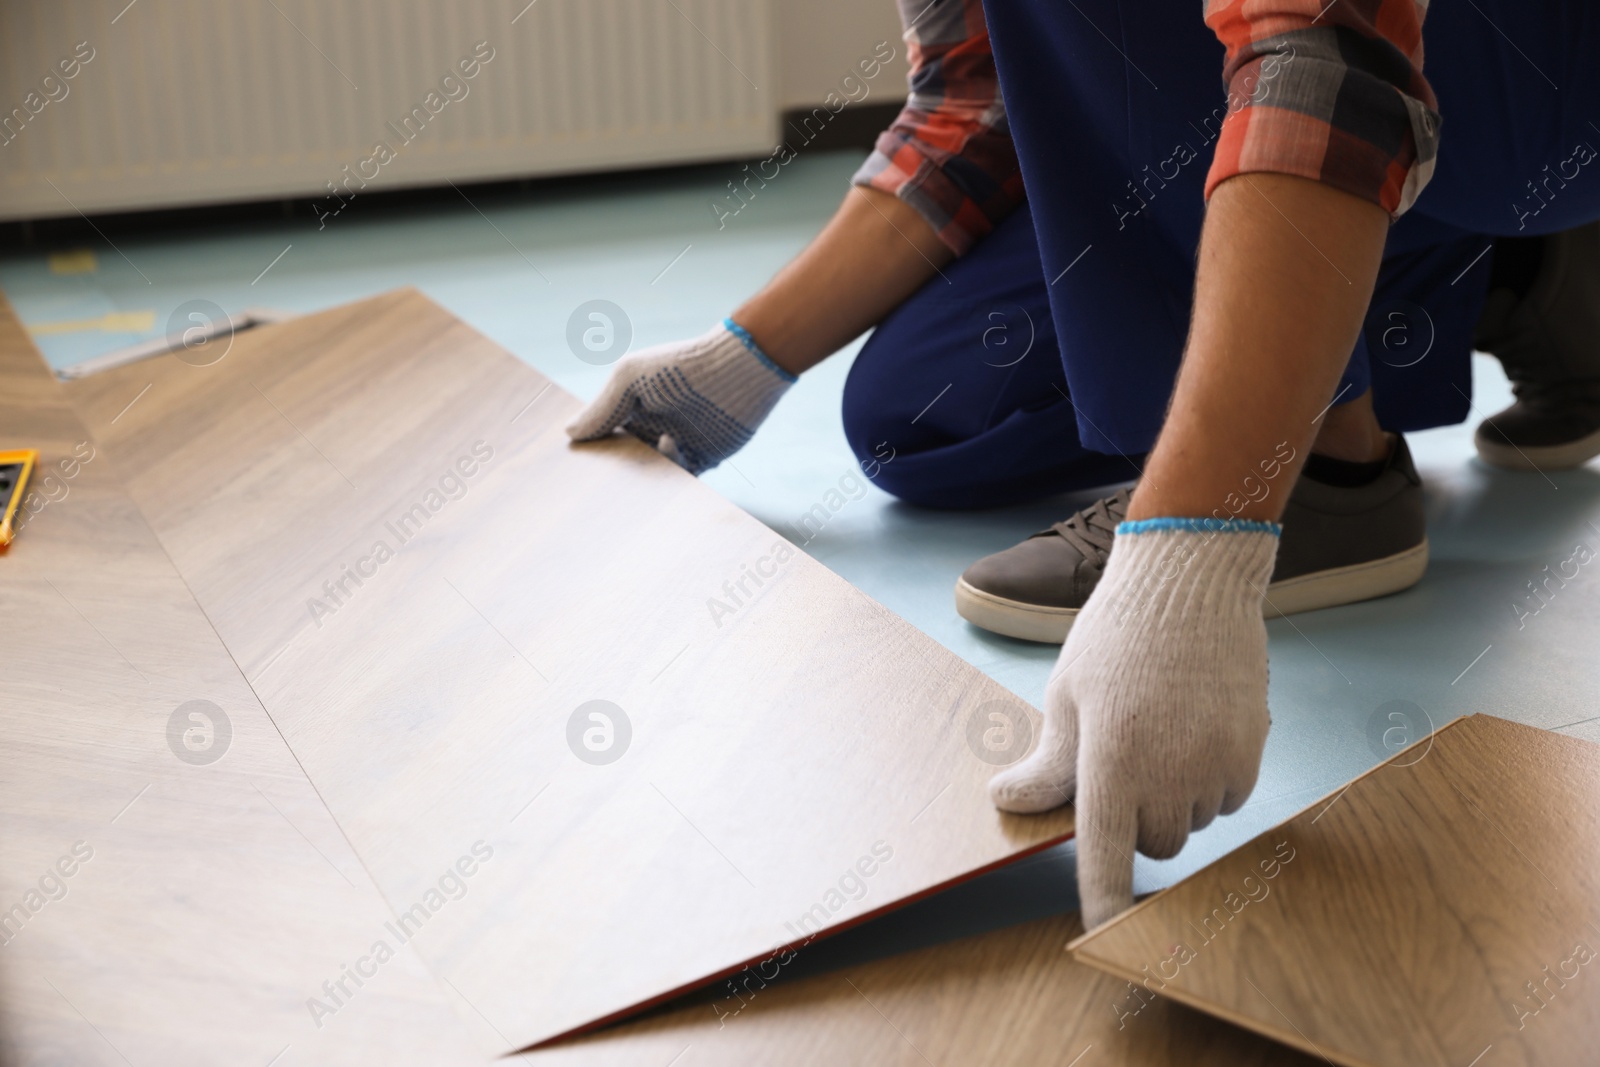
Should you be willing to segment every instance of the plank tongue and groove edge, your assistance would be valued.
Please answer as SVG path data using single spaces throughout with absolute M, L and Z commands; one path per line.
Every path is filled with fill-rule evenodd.
M 514 1050 L 612 1019 L 802 941 L 1070 837 L 1071 810 L 1025 819 L 996 813 L 984 793 L 993 768 L 967 741 L 994 705 L 1032 712 L 1023 702 L 639 442 L 626 437 L 574 448 L 562 431 L 580 403 L 417 292 L 407 289 L 235 337 L 229 349 L 181 352 L 74 382 L 68 392 L 254 689 L 435 973 L 453 987 L 489 1047 Z M 474 848 L 490 855 L 440 893 L 441 873 Z
M 1600 1044 L 1600 746 L 1482 714 L 1457 720 L 1297 816 L 1072 944 L 1078 960 L 1336 1063 L 1362 1067 L 1443 1067 L 1589 1064 Z
M 32 447 L 42 452 L 19 533 L 0 561 L 0 610 L 5 616 L 4 700 L 0 702 L 0 1062 L 8 1064 L 267 1065 L 486 1065 L 490 1062 L 423 961 L 387 934 L 385 902 L 171 564 L 4 299 L 0 297 L 0 448 Z M 378 967 L 370 954 L 380 938 L 394 954 Z M 359 966 L 374 981 L 352 982 L 345 966 Z M 186 742 L 170 733 L 175 717 L 180 730 L 201 729 Z M 322 986 L 342 981 L 332 999 Z

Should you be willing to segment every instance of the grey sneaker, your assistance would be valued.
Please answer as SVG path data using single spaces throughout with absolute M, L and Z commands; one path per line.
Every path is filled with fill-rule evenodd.
M 1527 293 L 1521 297 L 1506 288 L 1490 291 L 1477 327 L 1475 346 L 1498 357 L 1513 385 L 1516 403 L 1481 422 L 1475 434 L 1475 445 L 1482 461 L 1497 467 L 1524 470 L 1574 469 L 1600 453 L 1600 221 L 1563 232 L 1540 238 L 1542 258 Z
M 1287 502 L 1277 560 L 1263 609 L 1268 618 L 1375 598 L 1403 590 L 1420 581 L 1428 561 L 1421 483 L 1403 437 L 1397 435 L 1386 469 L 1375 481 L 1355 488 L 1336 487 L 1301 477 Z M 979 559 L 956 582 L 957 613 L 978 627 L 1025 640 L 1060 644 L 1103 573 L 1117 523 L 1124 519 L 1131 490 L 1123 489 L 1005 551 Z

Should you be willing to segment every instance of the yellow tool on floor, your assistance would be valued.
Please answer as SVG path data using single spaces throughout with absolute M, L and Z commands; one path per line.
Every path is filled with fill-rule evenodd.
M 31 449 L 0 451 L 0 548 L 8 546 L 13 538 L 13 521 L 23 498 L 28 480 L 38 459 L 38 451 Z

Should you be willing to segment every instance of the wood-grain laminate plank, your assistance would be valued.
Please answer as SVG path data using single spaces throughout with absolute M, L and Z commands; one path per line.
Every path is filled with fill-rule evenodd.
M 0 606 L 14 622 L 8 640 L 7 699 L 0 716 L 0 903 L 19 903 L 65 855 L 73 872 L 0 946 L 0 1064 L 203 1064 L 488 1064 L 414 954 L 387 963 L 318 1028 L 305 1002 L 389 933 L 392 920 L 345 841 L 110 470 L 12 319 L 0 307 L 0 446 L 40 446 L 54 481 L 36 487 L 50 500 L 0 563 Z M 1140 1067 L 1295 1067 L 1310 1061 L 1296 1053 L 1170 1003 L 1129 998 L 1126 984 L 1073 962 L 1061 949 L 1078 928 L 1069 917 L 1034 923 L 794 982 L 771 983 L 798 963 L 773 961 L 671 1011 L 529 1055 L 529 1062 L 548 1065 L 923 1064 L 1127 1063 Z M 212 699 L 228 713 L 233 733 L 224 757 L 209 765 L 183 764 L 167 746 L 166 723 L 174 706 L 189 699 Z
M 1063 947 L 1081 929 L 1076 915 L 1031 922 L 890 958 L 786 982 L 777 964 L 717 989 L 711 998 L 527 1054 L 530 1067 L 743 1067 L 754 1063 L 767 1067 L 911 1067 L 981 1065 L 990 1067 L 1309 1067 L 1322 1061 L 1167 1000 L 1136 995 L 1129 983 L 1073 961 Z
M 1124 914 L 1074 946 L 1078 959 L 1331 1060 L 1356 1067 L 1445 1067 L 1592 1064 L 1600 1034 L 1600 746 L 1482 714 L 1456 721 L 1295 818 Z
M 244 1064 L 486 1065 L 488 1060 L 416 953 L 401 946 L 363 987 L 350 983 L 333 1013 L 314 1018 L 307 1002 L 386 937 L 387 908 L 339 829 L 113 473 L 111 461 L 81 425 L 4 299 L 0 297 L 0 448 L 33 447 L 42 452 L 24 524 L 0 563 L 5 688 L 0 707 L 0 1061 L 9 1065 Z M 213 714 L 209 749 L 203 732 L 190 740 L 212 763 L 185 763 L 169 743 L 169 720 L 181 704 L 211 701 L 228 719 L 225 741 Z
M 1027 819 L 997 814 L 984 793 L 991 771 L 967 739 L 987 727 L 990 704 L 1024 712 L 1025 704 L 632 438 L 573 448 L 562 431 L 579 402 L 417 293 L 403 291 L 238 336 L 228 352 L 180 353 L 77 381 L 68 391 L 184 578 L 396 911 L 424 902 L 437 874 L 480 839 L 495 850 L 464 896 L 421 914 L 415 945 L 502 1049 L 525 1046 L 613 1016 L 758 959 L 820 925 L 832 928 L 1069 836 L 1071 811 Z M 593 700 L 623 709 L 632 735 L 614 762 L 596 765 L 579 758 Z M 836 886 L 873 849 L 889 855 L 848 894 Z

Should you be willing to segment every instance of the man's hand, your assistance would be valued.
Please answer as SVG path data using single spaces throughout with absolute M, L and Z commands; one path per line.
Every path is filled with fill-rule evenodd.
M 1070 631 L 1046 693 L 1045 724 L 1039 745 L 1026 761 L 991 780 L 991 797 L 1002 810 L 1036 813 L 1077 798 L 1078 881 L 1085 928 L 1090 930 L 1132 904 L 1132 853 L 1165 859 L 1179 852 L 1191 831 L 1241 807 L 1254 787 L 1268 730 L 1266 634 L 1261 603 L 1277 552 L 1277 528 L 1265 523 L 1211 520 L 1159 519 L 1120 525 L 1103 577 Z
M 575 442 L 599 439 L 620 428 L 661 451 L 696 476 L 742 448 L 796 378 L 759 353 L 725 324 L 695 339 L 654 346 L 626 356 L 617 365 L 599 396 L 566 429 Z
M 1104 921 L 1131 902 L 1132 848 L 1160 858 L 1176 853 L 1193 829 L 1242 804 L 1255 782 L 1267 728 L 1267 665 L 1260 599 L 1269 581 L 1277 542 L 1272 533 L 1211 530 L 1201 521 L 1191 530 L 1118 534 L 1104 577 L 1070 633 L 1050 703 L 1075 706 L 1080 887 L 1086 928 Z M 1388 218 L 1382 208 L 1329 186 L 1292 175 L 1242 173 L 1219 184 L 1211 198 L 1199 252 L 1191 329 L 1168 417 L 1129 506 L 1125 528 L 1174 522 L 1164 516 L 1212 516 L 1225 507 L 1242 520 L 1276 523 L 1288 493 L 1270 493 L 1233 505 L 1242 479 L 1286 442 L 1297 454 L 1279 476 L 1292 486 L 1359 334 L 1382 258 Z
M 621 428 L 663 452 L 696 475 L 712 467 L 742 447 L 796 377 L 875 324 L 924 284 L 954 255 L 916 210 L 890 193 L 852 185 L 837 213 L 813 242 L 756 295 L 735 310 L 732 320 L 752 334 L 765 356 L 760 356 L 724 325 L 691 340 L 656 346 L 623 358 L 600 395 L 567 429 L 575 441 L 595 440 Z

